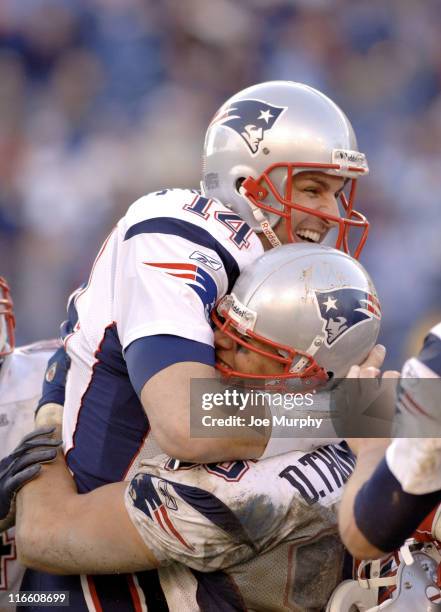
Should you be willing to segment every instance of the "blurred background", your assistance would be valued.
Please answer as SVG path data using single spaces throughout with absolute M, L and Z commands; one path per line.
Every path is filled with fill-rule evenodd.
M 441 319 L 441 7 L 440 0 L 240 0 L 0 0 L 0 273 L 9 279 L 16 307 L 18 344 L 55 336 L 65 313 L 66 296 L 86 278 L 99 245 L 132 201 L 144 193 L 164 187 L 196 187 L 200 179 L 200 161 L 205 129 L 216 108 L 235 91 L 263 80 L 288 79 L 316 86 L 343 107 L 356 130 L 360 149 L 367 154 L 372 174 L 360 181 L 357 207 L 367 215 L 373 226 L 361 260 L 373 277 L 383 305 L 384 319 L 381 339 L 389 349 L 388 366 L 397 367 L 434 320 Z

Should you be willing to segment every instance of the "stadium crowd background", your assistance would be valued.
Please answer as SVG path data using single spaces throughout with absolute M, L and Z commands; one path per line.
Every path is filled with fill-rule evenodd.
M 361 150 L 368 154 L 371 175 L 359 183 L 358 207 L 372 222 L 371 234 L 361 259 L 373 277 L 385 311 L 381 339 L 389 349 L 388 366 L 398 367 L 408 352 L 412 332 L 441 317 L 441 10 L 440 0 L 241 0 L 0 0 L 0 272 L 10 280 L 16 306 L 19 344 L 55 335 L 64 316 L 66 296 L 86 278 L 99 245 L 129 204 L 142 194 L 165 186 L 198 187 L 203 134 L 215 109 L 235 91 L 262 80 L 285 79 L 304 82 L 321 89 L 343 107 L 354 125 Z

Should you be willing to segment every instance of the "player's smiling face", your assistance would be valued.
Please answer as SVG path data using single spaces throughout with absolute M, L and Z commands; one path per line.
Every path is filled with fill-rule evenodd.
M 282 374 L 284 370 L 283 364 L 265 356 L 248 349 L 232 339 L 220 330 L 218 328 L 214 334 L 216 354 L 216 362 L 220 363 L 230 369 L 246 374 L 272 376 L 277 376 Z M 275 348 L 254 339 L 246 338 L 246 342 L 269 353 L 279 354 Z
M 294 203 L 318 212 L 340 218 L 339 205 L 339 197 L 344 187 L 345 182 L 343 178 L 326 174 L 319 171 L 305 171 L 294 176 L 292 199 Z M 333 221 L 309 214 L 302 211 L 292 210 L 292 222 L 293 234 L 296 242 L 309 242 L 318 243 L 322 242 L 331 228 L 337 224 Z M 287 230 L 286 224 L 283 220 L 276 225 L 274 230 L 280 240 L 284 244 L 290 242 Z

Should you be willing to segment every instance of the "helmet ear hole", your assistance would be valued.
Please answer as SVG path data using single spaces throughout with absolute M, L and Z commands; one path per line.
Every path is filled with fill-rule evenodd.
M 240 194 L 240 189 L 244 181 L 246 180 L 245 177 L 241 177 L 237 179 L 235 183 L 236 192 Z

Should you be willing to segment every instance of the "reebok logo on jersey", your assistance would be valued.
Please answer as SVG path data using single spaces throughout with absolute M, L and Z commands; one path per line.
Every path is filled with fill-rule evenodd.
M 196 293 L 202 301 L 207 321 L 210 321 L 210 314 L 217 298 L 217 285 L 209 273 L 202 268 L 194 264 L 184 263 L 164 263 L 142 262 L 146 265 L 154 269 L 162 271 L 172 277 L 180 279 Z
M 218 270 L 222 267 L 222 263 L 219 261 L 211 257 L 206 254 L 199 251 L 195 251 L 190 255 L 190 259 L 198 261 L 201 263 L 214 270 Z
M 381 313 L 379 301 L 374 295 L 362 290 L 355 288 L 349 287 L 345 288 L 326 291 L 315 291 L 315 294 L 321 317 L 325 322 L 325 331 L 327 332 L 326 343 L 328 347 L 344 335 L 349 329 L 366 320 L 374 318 L 381 319 Z

